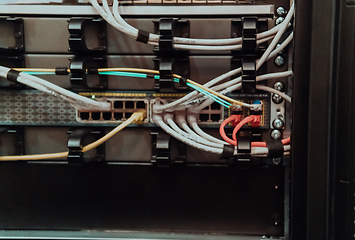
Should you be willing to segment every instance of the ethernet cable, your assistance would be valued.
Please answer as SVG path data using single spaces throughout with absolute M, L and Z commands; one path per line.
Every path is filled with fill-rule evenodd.
M 198 139 L 199 142 L 208 146 L 211 146 L 222 147 L 226 144 L 228 144 L 225 142 L 220 140 L 219 142 L 212 141 L 201 136 L 195 133 L 188 125 L 186 121 L 185 117 L 189 118 L 189 114 L 188 113 L 186 117 L 186 111 L 175 111 L 175 119 L 177 123 L 187 134 L 191 135 L 194 139 Z M 178 132 L 182 130 L 181 129 L 177 130 L 178 128 L 173 126 L 170 122 L 168 122 L 171 127 L 176 131 Z
M 82 152 L 86 152 L 91 150 L 97 147 L 111 138 L 119 132 L 130 124 L 139 121 L 143 121 L 146 116 L 146 112 L 144 111 L 139 111 L 132 114 L 131 117 L 116 127 L 111 131 L 101 138 L 94 142 L 83 147 Z M 68 151 L 66 152 L 53 153 L 43 154 L 28 155 L 8 156 L 0 156 L 0 161 L 32 161 L 43 160 L 54 159 L 63 158 L 67 157 L 69 152 Z
M 198 92 L 194 91 L 179 99 L 165 105 L 157 106 L 156 105 L 157 110 L 162 111 L 170 108 L 171 109 L 187 101 L 192 99 L 198 95 Z M 205 87 L 210 87 L 226 79 L 242 72 L 242 68 L 238 68 L 233 70 L 232 70 L 217 77 L 204 84 Z M 271 53 L 267 59 L 268 60 L 273 57 L 277 55 L 280 52 L 292 41 L 293 37 L 293 32 L 292 32 L 281 45 L 271 52 Z
M 211 88 L 217 91 L 224 89 L 219 93 L 223 94 L 226 94 L 233 91 L 238 90 L 241 88 L 241 81 L 242 81 L 241 77 L 238 77 L 224 84 L 217 86 Z M 271 79 L 281 78 L 290 76 L 294 73 L 291 71 L 284 71 L 286 72 L 271 73 L 257 76 L 256 79 L 257 82 L 266 80 Z M 272 93 L 279 94 L 277 95 L 284 97 L 287 101 L 291 102 L 291 98 L 282 92 L 275 89 L 269 88 L 263 88 L 262 85 L 257 85 L 256 88 L 265 91 Z M 208 106 L 212 103 L 210 100 L 206 100 L 198 106 L 198 109 L 201 110 Z M 192 103 L 187 101 L 186 105 L 191 105 Z
M 143 77 L 147 77 L 147 75 L 139 75 L 143 73 L 148 73 L 159 74 L 159 72 L 154 70 L 145 69 L 127 68 L 107 68 L 105 69 L 98 69 L 98 74 L 107 74 L 127 76 Z M 217 83 L 229 77 L 241 72 L 241 68 L 233 70 L 218 77 L 203 85 L 200 85 L 200 88 L 206 92 L 210 92 L 212 95 L 217 93 L 208 91 L 206 87 L 212 86 Z M 198 94 L 199 92 L 195 91 L 173 102 L 166 105 L 160 106 L 157 109 L 161 111 L 173 107 L 177 105 L 185 102 Z M 26 69 L 28 68 L 22 69 L 18 68 L 13 70 L 24 71 L 27 73 L 36 74 L 40 73 L 43 74 L 55 73 L 55 69 Z M 292 39 L 294 33 L 291 33 L 283 43 L 270 54 L 268 60 L 272 56 L 274 56 L 280 52 Z M 248 105 L 243 105 L 246 107 L 252 107 L 254 106 Z M 233 84 L 232 80 L 231 82 L 224 84 Z M 233 102 L 240 105 L 242 104 L 240 103 Z M 132 72 L 137 73 L 135 76 Z M 181 76 L 175 75 L 176 78 Z M 217 97 L 221 98 L 221 94 Z M 71 103 L 75 104 L 72 100 Z M 123 73 L 117 73 L 121 71 Z M 233 99 L 227 99 L 228 101 Z M 63 99 L 65 97 L 62 95 Z M 221 85 L 224 87 L 225 85 Z M 46 90 L 45 88 L 42 90 Z
M 225 126 L 230 122 L 234 121 L 238 118 L 237 117 L 236 115 L 233 115 L 228 118 L 224 120 L 220 126 L 219 131 L 222 138 L 227 142 L 232 145 L 237 146 L 237 132 L 240 130 L 242 126 L 250 122 L 254 122 L 256 121 L 256 117 L 251 115 L 245 118 L 237 124 L 233 130 L 232 136 L 233 140 L 229 138 L 226 134 L 224 130 Z M 250 147 L 267 147 L 266 143 L 264 142 L 252 142 Z M 283 143 L 285 151 L 290 148 L 289 141 L 290 143 L 290 138 L 285 138 L 287 139 L 282 139 L 281 142 Z
M 111 109 L 111 104 L 107 102 L 102 102 L 93 100 L 79 95 L 39 78 L 28 74 L 19 72 L 16 81 L 23 84 L 27 85 L 55 96 L 60 97 L 67 101 L 74 107 L 78 110 L 107 110 Z M 9 73 L 12 69 L 0 66 L 0 76 L 6 78 L 7 78 Z
M 191 87 L 202 92 L 215 99 L 223 105 L 228 105 L 228 102 L 246 107 L 253 107 L 253 105 L 234 100 L 211 89 L 197 83 L 189 79 L 186 79 L 186 84 Z M 108 72 L 111 74 L 115 71 L 120 72 L 128 72 L 141 73 L 154 74 L 158 75 L 159 71 L 155 70 L 134 68 L 101 68 L 96 70 L 101 74 L 104 74 Z M 17 71 L 36 72 L 40 72 L 41 70 L 44 72 L 55 72 L 55 69 L 37 69 L 17 68 L 13 69 Z M 57 85 L 55 85 L 43 80 L 27 74 L 29 78 L 36 82 L 40 82 L 44 86 L 48 86 L 49 84 L 52 88 Z M 176 74 L 171 75 L 177 80 L 182 78 L 181 76 Z M 148 77 L 148 75 L 141 75 L 137 74 L 134 76 L 143 77 Z M 130 76 L 134 75 L 133 73 L 129 73 Z M 30 83 L 26 82 L 27 86 Z M 219 100 L 218 98 L 222 99 L 224 100 Z M 68 92 L 70 91 L 64 90 Z M 39 89 L 42 90 L 44 89 Z
M 107 0 L 102 1 L 103 3 L 103 9 L 98 5 L 97 1 L 93 0 L 89 1 L 102 17 L 109 20 L 108 22 L 115 27 L 118 25 L 117 29 L 123 32 L 136 40 L 137 38 L 139 30 L 135 28 L 127 23 L 120 15 L 118 10 L 119 6 L 118 0 L 114 0 L 113 5 L 113 15 L 107 3 Z M 242 38 L 218 39 L 196 39 L 188 38 L 174 37 L 173 40 L 176 48 L 185 45 L 203 45 L 210 46 L 236 45 L 242 43 Z M 278 25 L 272 29 L 256 35 L 258 40 L 272 36 L 279 30 L 280 26 Z M 153 45 L 157 45 L 159 40 L 160 35 L 150 33 L 149 36 L 148 43 Z
M 223 152 L 223 148 L 220 148 L 208 146 L 194 141 L 186 137 L 185 134 L 180 134 L 170 127 L 165 123 L 161 114 L 154 114 L 153 117 L 154 122 L 160 127 L 167 133 L 178 140 L 188 145 L 200 150 L 212 153 L 221 155 Z M 251 155 L 254 156 L 263 157 L 267 157 L 268 153 L 268 148 L 266 147 L 252 146 L 251 151 Z M 290 150 L 290 145 L 285 145 L 287 146 L 284 146 L 285 155 L 287 155 L 289 150 Z M 234 155 L 238 155 L 237 149 L 235 149 L 234 154 Z
M 170 135 L 182 142 L 195 148 L 204 151 L 212 153 L 221 155 L 223 152 L 223 148 L 219 148 L 207 146 L 196 142 L 182 135 L 181 135 L 168 126 L 164 121 L 161 115 L 157 114 L 156 113 L 153 117 L 155 123 Z M 266 157 L 268 153 L 268 149 L 265 147 L 253 147 L 251 151 L 252 151 L 251 155 L 253 156 L 257 156 L 261 157 L 264 156 Z M 234 155 L 238 155 L 237 151 L 235 148 Z
M 195 86 L 192 84 L 187 82 L 186 85 L 201 93 L 222 105 L 228 108 L 232 105 L 232 104 L 224 100 L 219 97 L 212 94 L 207 91 L 202 89 L 199 87 Z M 140 73 L 129 72 L 113 71 L 99 71 L 101 72 L 97 72 L 101 75 L 109 75 L 118 76 L 131 77 L 144 78 L 148 78 L 148 74 Z M 30 70 L 32 69 L 27 69 L 27 71 L 21 71 L 30 75 L 40 75 L 51 74 L 55 74 L 55 71 L 49 72 L 50 71 L 45 71 L 41 72 L 40 69 Z M 161 77 L 158 75 L 153 75 L 154 79 L 158 79 Z M 178 83 L 179 79 L 174 77 L 174 81 Z M 22 69 L 16 69 L 19 70 L 24 70 Z

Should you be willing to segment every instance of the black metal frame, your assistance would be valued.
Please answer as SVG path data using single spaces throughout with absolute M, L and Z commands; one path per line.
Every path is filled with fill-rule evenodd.
M 293 124 L 292 145 L 291 214 L 291 239 L 354 239 L 354 193 L 353 168 L 351 164 L 354 151 L 352 147 L 354 140 L 354 125 L 352 118 L 354 97 L 352 94 L 355 90 L 351 80 L 354 80 L 354 52 L 348 51 L 354 47 L 355 19 L 355 9 L 350 1 L 344 1 L 297 0 L 296 5 L 296 13 L 294 77 Z

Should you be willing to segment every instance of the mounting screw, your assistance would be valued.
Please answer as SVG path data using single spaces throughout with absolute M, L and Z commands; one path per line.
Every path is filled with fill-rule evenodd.
M 106 35 L 105 33 L 99 33 L 98 36 L 99 39 L 104 39 Z
M 284 20 L 284 17 L 278 17 L 275 22 L 276 26 L 277 25 L 281 24 Z
M 271 135 L 270 135 L 272 139 L 276 140 L 281 138 L 281 132 L 278 130 L 274 129 L 271 133 Z
M 21 32 L 15 32 L 14 37 L 17 38 L 21 38 L 22 34 Z
M 271 217 L 271 218 L 273 225 L 277 226 L 279 224 L 280 218 L 278 214 L 273 214 Z
M 273 86 L 274 88 L 275 89 L 279 91 L 284 91 L 285 86 L 283 82 L 275 82 Z
M 274 120 L 273 123 L 273 127 L 276 129 L 282 129 L 284 125 L 284 121 L 278 118 Z
M 279 165 L 281 163 L 282 159 L 283 158 L 272 158 L 272 163 L 275 165 Z M 274 188 L 277 189 L 277 187 Z
M 282 56 L 277 56 L 274 61 L 276 65 L 280 67 L 284 65 L 285 63 L 285 58 Z
M 282 97 L 277 94 L 273 94 L 273 95 L 272 99 L 274 103 L 278 104 L 282 103 L 283 99 Z
M 284 7 L 280 6 L 281 7 L 278 7 L 276 11 L 277 15 L 282 16 L 286 15 L 287 12 Z

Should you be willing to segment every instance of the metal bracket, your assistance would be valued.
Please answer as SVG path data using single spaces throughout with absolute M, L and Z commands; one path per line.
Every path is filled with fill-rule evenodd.
M 169 167 L 172 165 L 171 154 L 171 137 L 167 133 L 160 131 L 158 132 L 152 132 L 151 134 L 153 139 L 152 152 L 152 162 L 153 162 L 159 167 Z
M 251 164 L 251 150 L 252 132 L 250 131 L 239 131 L 237 137 L 237 145 L 238 153 L 237 164 L 239 168 L 249 168 Z
M 70 34 L 69 40 L 69 51 L 76 53 L 88 53 L 92 54 L 95 53 L 101 54 L 99 53 L 105 53 L 107 50 L 107 28 L 106 22 L 102 19 L 87 18 L 83 18 L 73 17 L 68 22 L 68 30 Z M 92 23 L 97 25 L 97 31 L 98 46 L 93 48 L 88 48 L 86 41 L 85 34 L 85 26 Z
M 186 37 L 190 37 L 190 26 L 188 20 L 183 20 L 175 18 L 162 18 L 158 21 L 154 21 L 155 27 L 155 32 L 160 35 L 159 42 L 159 46 L 154 49 L 157 55 L 162 56 L 171 56 L 172 54 L 180 56 L 185 56 L 189 52 L 184 50 L 183 51 L 174 49 L 173 44 L 173 37 L 177 36 Z
M 83 141 L 85 137 L 89 134 L 97 135 L 97 138 L 100 138 L 104 136 L 104 132 L 105 131 L 101 130 L 81 129 L 78 129 L 74 130 L 69 130 L 68 132 L 69 136 L 67 145 L 69 152 L 67 159 L 69 164 L 74 165 L 84 165 L 88 163 L 97 162 L 104 162 L 105 160 L 105 147 L 104 143 L 95 148 L 96 150 L 96 156 L 93 158 L 89 158 L 91 159 L 84 158 L 84 153 L 82 152 L 83 146 Z
M 20 18 L 0 17 L 0 30 L 5 24 L 9 24 L 9 23 L 13 25 L 13 36 L 15 41 L 15 45 L 14 46 L 2 47 L 0 45 L 0 53 L 13 54 L 21 54 L 25 51 L 24 30 L 24 20 Z M 8 35 L 4 35 L 2 36 L 9 37 Z
M 250 57 L 243 57 L 242 60 L 242 92 L 245 93 L 255 93 L 256 91 L 256 58 Z
M 243 27 L 242 40 L 242 52 L 244 53 L 255 54 L 255 53 L 257 49 L 257 36 L 258 22 L 258 18 L 256 17 L 243 17 L 242 20 Z
M 25 153 L 24 136 L 24 129 L 22 128 L 8 128 L 4 127 L 6 128 L 0 128 L 0 134 L 6 132 L 10 134 L 15 134 L 15 139 L 14 143 L 15 149 L 15 154 L 13 155 L 24 155 Z
M 166 133 L 158 130 L 151 132 L 152 140 L 152 163 L 159 167 L 169 167 L 177 163 L 185 163 L 186 157 L 186 145 L 181 142 L 176 140 L 177 139 L 172 138 Z M 172 146 L 176 153 L 173 155 Z
M 158 21 L 155 21 L 156 32 L 158 32 L 160 36 L 159 41 L 159 46 L 154 49 L 154 51 L 159 58 L 154 59 L 155 63 L 155 69 L 158 69 L 160 73 L 160 79 L 155 80 L 155 84 L 154 89 L 163 92 L 173 92 L 185 90 L 188 87 L 174 84 L 174 79 L 171 75 L 174 73 L 180 73 L 184 77 L 189 77 L 189 62 L 188 58 L 189 52 L 174 49 L 173 44 L 173 37 L 178 36 L 189 37 L 189 21 L 172 18 L 162 18 Z M 180 63 L 184 66 L 179 67 Z
M 74 91 L 79 91 L 91 89 L 98 90 L 102 90 L 107 88 L 108 84 L 108 79 L 107 75 L 98 75 L 99 80 L 98 84 L 93 86 L 89 86 L 87 79 L 88 69 L 103 68 L 107 67 L 107 61 L 106 57 L 80 57 L 76 56 L 70 60 L 70 67 L 71 74 L 70 78 L 71 86 Z
M 154 61 L 155 65 L 155 69 L 159 69 L 160 78 L 155 80 L 154 89 L 161 92 L 169 92 L 186 91 L 187 87 L 180 84 L 174 82 L 174 77 L 171 75 L 174 73 L 179 73 L 182 77 L 188 78 L 190 73 L 190 65 L 189 60 L 190 59 L 186 58 L 161 57 L 163 58 L 155 58 Z

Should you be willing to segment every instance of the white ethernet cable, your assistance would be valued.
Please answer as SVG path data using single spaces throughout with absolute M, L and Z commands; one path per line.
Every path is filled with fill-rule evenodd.
M 184 38 L 174 37 L 174 47 L 180 49 L 210 50 L 226 50 L 237 49 L 241 47 L 235 44 L 242 44 L 242 38 L 218 39 L 198 39 Z M 118 0 L 114 1 L 113 8 L 113 15 L 111 12 L 108 5 L 107 0 L 103 0 L 103 7 L 102 9 L 96 0 L 88 0 L 92 5 L 103 18 L 114 27 L 120 31 L 128 35 L 134 39 L 137 39 L 138 34 L 139 30 L 125 22 L 118 12 Z M 265 38 L 269 39 L 269 38 L 277 33 L 280 28 L 279 25 L 271 29 L 257 35 L 257 39 L 261 40 Z M 154 45 L 158 45 L 160 35 L 150 33 L 149 35 L 148 44 Z M 201 45 L 201 46 L 194 48 L 190 45 Z
M 153 117 L 153 121 L 167 133 L 178 140 L 188 145 L 200 150 L 212 153 L 221 155 L 223 152 L 223 148 L 219 148 L 207 146 L 196 142 L 180 134 L 168 126 L 164 121 L 161 115 L 162 114 L 154 114 Z M 251 150 L 251 156 L 267 157 L 268 153 L 268 148 L 264 147 L 252 147 Z M 290 150 L 290 145 L 285 145 L 284 147 L 285 155 L 287 155 L 289 150 Z M 238 155 L 237 149 L 235 149 L 234 154 L 234 155 Z
M 93 100 L 83 96 L 77 94 L 67 90 L 49 82 L 34 76 L 24 73 L 20 72 L 17 81 L 20 83 L 30 86 L 34 88 L 55 96 L 60 97 L 69 102 L 72 106 L 78 110 L 103 110 L 103 111 L 111 109 L 111 104 L 107 102 L 102 102 Z M 0 66 L 0 76 L 6 78 L 8 73 L 11 69 L 6 67 Z
M 212 88 L 213 90 L 218 91 L 224 89 L 220 93 L 224 95 L 230 92 L 237 90 L 241 88 L 241 77 L 238 77 L 226 83 L 213 87 Z M 291 71 L 284 71 L 286 72 L 271 73 L 257 76 L 256 79 L 257 82 L 270 79 L 281 78 L 290 76 L 294 73 Z M 269 90 L 273 88 L 260 88 L 258 87 L 263 85 L 257 85 L 256 87 L 261 90 L 266 91 L 280 95 L 288 101 L 291 102 L 291 98 L 287 95 L 275 89 L 271 90 Z M 204 97 L 202 98 L 206 100 L 198 106 L 198 109 L 201 110 L 210 105 L 213 101 Z M 188 103 L 186 103 L 186 107 L 189 103 L 191 106 L 192 102 L 192 101 Z
M 166 118 L 166 122 L 169 124 L 172 129 L 182 136 L 193 141 L 206 146 L 217 148 L 223 148 L 223 145 L 218 143 L 210 142 L 198 136 L 197 137 L 191 134 L 185 132 L 179 128 L 172 118 Z
M 179 99 L 164 105 L 156 106 L 156 110 L 161 111 L 171 108 L 173 108 L 180 104 L 181 104 L 196 97 L 201 96 L 197 91 L 194 91 L 190 93 Z M 234 75 L 238 74 L 242 72 L 242 68 L 238 68 L 233 70 L 232 70 L 217 77 L 204 84 L 203 86 L 208 87 L 210 87 Z M 286 39 L 282 44 L 273 51 L 272 52 L 267 59 L 268 60 L 273 57 L 277 55 L 280 52 L 292 41 L 293 37 L 293 31 Z M 229 86 L 229 82 L 223 84 L 223 86 L 229 87 L 227 86 Z M 236 83 L 231 82 L 230 84 L 234 84 Z
M 242 44 L 242 38 L 217 39 L 195 39 L 189 38 L 173 37 L 174 44 L 193 45 L 211 45 L 213 46 L 230 45 Z M 138 29 L 135 28 L 127 23 L 120 15 L 118 10 L 119 6 L 118 0 L 114 0 L 113 5 L 113 16 L 116 20 L 122 27 L 126 28 L 126 31 L 134 32 L 136 33 L 134 36 L 130 35 L 132 38 L 136 39 L 138 35 Z M 269 30 L 256 35 L 258 40 L 269 37 L 276 34 L 280 27 L 279 25 Z M 153 42 L 158 43 L 160 35 L 149 33 L 149 42 L 151 43 Z M 90 0 L 90 2 L 97 11 L 101 14 L 102 10 L 99 10 L 100 7 L 95 0 Z M 104 10 L 108 16 L 110 11 L 107 2 L 107 0 L 102 0 L 105 10 Z
M 206 146 L 202 144 L 198 143 L 195 142 L 179 134 L 172 129 L 167 125 L 165 123 L 163 120 L 162 116 L 159 114 L 154 114 L 153 116 L 153 120 L 155 124 L 156 124 L 160 127 L 167 133 L 177 139 L 184 143 L 189 145 L 200 150 L 206 151 L 212 153 L 218 154 L 222 154 L 223 150 L 223 149 L 212 147 Z
M 194 138 L 200 139 L 197 141 L 208 146 L 221 147 L 223 147 L 223 145 L 228 145 L 230 144 L 221 140 L 219 142 L 211 141 L 210 140 L 205 138 L 202 136 L 200 136 L 193 131 L 188 125 L 186 121 L 186 117 L 190 116 L 188 115 L 186 116 L 187 111 L 175 111 L 175 119 L 177 123 L 183 130 Z M 177 129 L 182 130 L 174 126 L 169 122 L 168 122 L 171 127 L 176 131 L 179 132 Z

